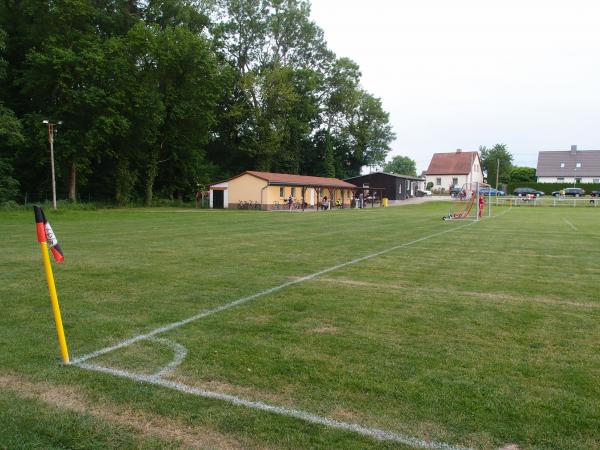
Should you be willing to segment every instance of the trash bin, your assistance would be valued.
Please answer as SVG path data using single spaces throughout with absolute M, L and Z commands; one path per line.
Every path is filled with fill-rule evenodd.
M 382 199 L 383 205 L 383 207 L 386 208 L 388 207 L 388 198 L 383 197 L 385 198 Z

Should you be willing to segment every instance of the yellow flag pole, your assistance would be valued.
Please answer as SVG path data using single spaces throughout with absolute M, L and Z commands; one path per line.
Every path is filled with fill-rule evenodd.
M 64 364 L 69 364 L 69 357 L 67 345 L 63 327 L 56 289 L 51 263 L 49 255 L 48 246 L 44 229 L 44 222 L 38 220 L 43 218 L 43 213 L 39 207 L 36 207 L 36 226 L 41 249 L 44 268 L 48 286 L 56 328 L 61 355 Z

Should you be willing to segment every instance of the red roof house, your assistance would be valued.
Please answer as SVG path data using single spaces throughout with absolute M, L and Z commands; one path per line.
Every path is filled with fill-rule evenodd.
M 483 182 L 483 174 L 478 151 L 464 151 L 460 150 L 448 153 L 435 153 L 426 172 L 426 184 L 433 183 L 433 190 L 448 190 L 452 186 L 463 186 L 467 183 L 474 182 Z

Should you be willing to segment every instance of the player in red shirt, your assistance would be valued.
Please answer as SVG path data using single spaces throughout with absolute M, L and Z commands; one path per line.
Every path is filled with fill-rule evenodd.
M 479 197 L 478 204 L 479 208 L 478 209 L 478 217 L 481 218 L 482 218 L 485 206 L 485 199 L 483 195 L 480 195 Z

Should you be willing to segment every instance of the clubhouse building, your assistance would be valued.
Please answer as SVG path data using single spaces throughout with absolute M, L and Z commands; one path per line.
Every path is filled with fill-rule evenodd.
M 338 200 L 346 207 L 350 206 L 356 186 L 348 182 L 333 178 L 331 178 L 253 171 L 247 171 L 225 181 L 215 183 L 210 185 L 210 208 L 237 208 L 241 205 L 251 205 L 257 209 L 267 210 L 285 208 L 289 196 L 293 196 L 294 202 L 304 208 L 318 208 L 322 203 L 325 196 L 334 206 Z

